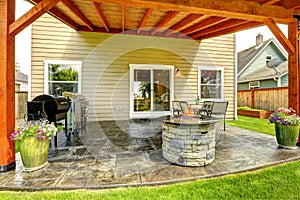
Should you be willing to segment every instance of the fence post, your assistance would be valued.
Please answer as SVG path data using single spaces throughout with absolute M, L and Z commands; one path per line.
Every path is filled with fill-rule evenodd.
M 249 107 L 254 108 L 255 97 L 254 93 L 254 89 L 251 89 L 251 106 Z

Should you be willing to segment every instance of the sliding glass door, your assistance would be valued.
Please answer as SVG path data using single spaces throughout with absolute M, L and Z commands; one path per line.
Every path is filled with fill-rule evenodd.
M 131 64 L 130 67 L 130 117 L 133 118 L 156 117 L 171 114 L 170 108 L 170 104 L 173 99 L 173 66 L 165 65 L 145 65 Z

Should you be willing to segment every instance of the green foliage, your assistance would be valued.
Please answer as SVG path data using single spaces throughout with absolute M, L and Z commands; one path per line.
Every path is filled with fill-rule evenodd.
M 49 67 L 49 73 L 51 74 L 52 80 L 53 81 L 78 81 L 78 72 L 74 70 L 70 67 L 69 68 L 59 69 L 60 65 L 56 64 L 51 64 Z
M 263 111 L 261 109 L 257 109 L 248 107 L 247 106 L 244 106 L 236 108 L 239 110 L 246 110 L 259 111 Z

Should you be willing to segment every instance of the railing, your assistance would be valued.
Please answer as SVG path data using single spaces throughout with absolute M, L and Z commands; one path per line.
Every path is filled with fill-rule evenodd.
M 15 95 L 15 115 L 16 119 L 23 119 L 25 114 L 27 113 L 27 104 L 28 96 L 28 92 L 16 92 Z
M 258 109 L 269 110 L 273 111 L 274 110 L 281 107 L 288 107 L 288 87 L 281 87 L 279 88 L 273 88 L 259 89 L 243 90 L 239 90 L 237 93 L 238 107 L 245 106 Z

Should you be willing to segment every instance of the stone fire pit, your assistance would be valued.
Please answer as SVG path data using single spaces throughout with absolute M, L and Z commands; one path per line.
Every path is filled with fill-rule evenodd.
M 172 163 L 184 166 L 204 166 L 209 164 L 213 162 L 215 157 L 215 124 L 219 121 L 214 118 L 210 118 L 203 120 L 198 118 L 190 117 L 181 117 L 177 118 L 173 118 L 163 121 L 162 134 L 162 139 L 163 143 L 162 148 L 163 157 L 168 161 Z

